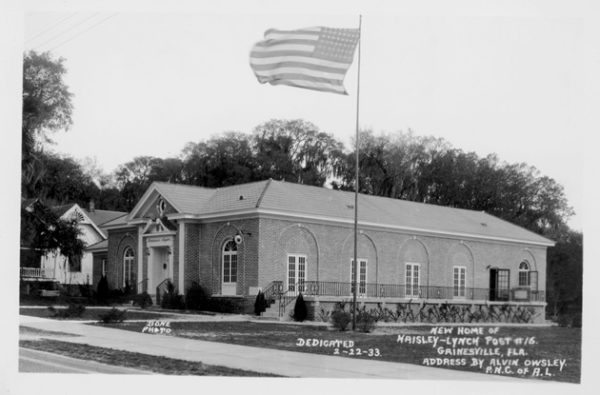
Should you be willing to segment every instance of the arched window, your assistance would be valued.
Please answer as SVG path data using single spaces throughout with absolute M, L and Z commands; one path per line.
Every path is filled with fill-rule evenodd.
M 518 277 L 519 286 L 529 286 L 530 284 L 530 269 L 529 265 L 527 261 L 522 261 L 519 266 Z
M 231 241 L 226 242 L 223 248 L 222 260 L 223 264 L 223 283 L 226 284 L 237 283 L 237 244 L 233 240 L 229 240 Z
M 131 247 L 127 247 L 124 252 L 123 259 L 123 271 L 124 269 L 123 278 L 123 287 L 128 285 L 131 287 L 136 284 L 136 276 L 134 263 L 135 259 L 135 255 L 133 250 Z

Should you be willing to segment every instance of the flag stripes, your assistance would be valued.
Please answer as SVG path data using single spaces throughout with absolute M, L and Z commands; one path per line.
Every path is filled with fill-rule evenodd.
M 342 94 L 347 94 L 343 82 L 346 73 L 352 63 L 355 49 L 359 39 L 359 29 L 343 29 L 320 27 L 314 27 L 296 30 L 282 30 L 270 29 L 265 32 L 265 40 L 255 44 L 250 53 L 250 65 L 260 83 L 268 83 L 272 85 L 286 85 L 303 88 Z

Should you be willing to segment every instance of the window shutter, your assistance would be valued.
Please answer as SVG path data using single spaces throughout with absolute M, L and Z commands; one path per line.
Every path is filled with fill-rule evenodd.
M 536 271 L 531 271 L 530 273 L 529 271 L 530 278 L 530 282 L 531 290 L 534 291 L 538 291 L 538 272 Z

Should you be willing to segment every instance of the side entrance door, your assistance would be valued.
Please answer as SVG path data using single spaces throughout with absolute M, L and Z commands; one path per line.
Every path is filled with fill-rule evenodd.
M 288 295 L 296 295 L 301 292 L 305 292 L 306 268 L 306 256 L 300 255 L 288 255 L 287 276 L 287 290 Z
M 491 301 L 509 301 L 509 296 L 510 272 L 508 269 L 504 269 L 492 268 L 490 271 L 490 283 L 489 288 L 490 292 L 489 299 Z

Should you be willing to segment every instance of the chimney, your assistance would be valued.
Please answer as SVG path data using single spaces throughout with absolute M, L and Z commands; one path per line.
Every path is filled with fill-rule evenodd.
M 93 199 L 92 198 L 89 202 L 89 210 L 87 210 L 91 213 L 95 212 L 95 203 Z

